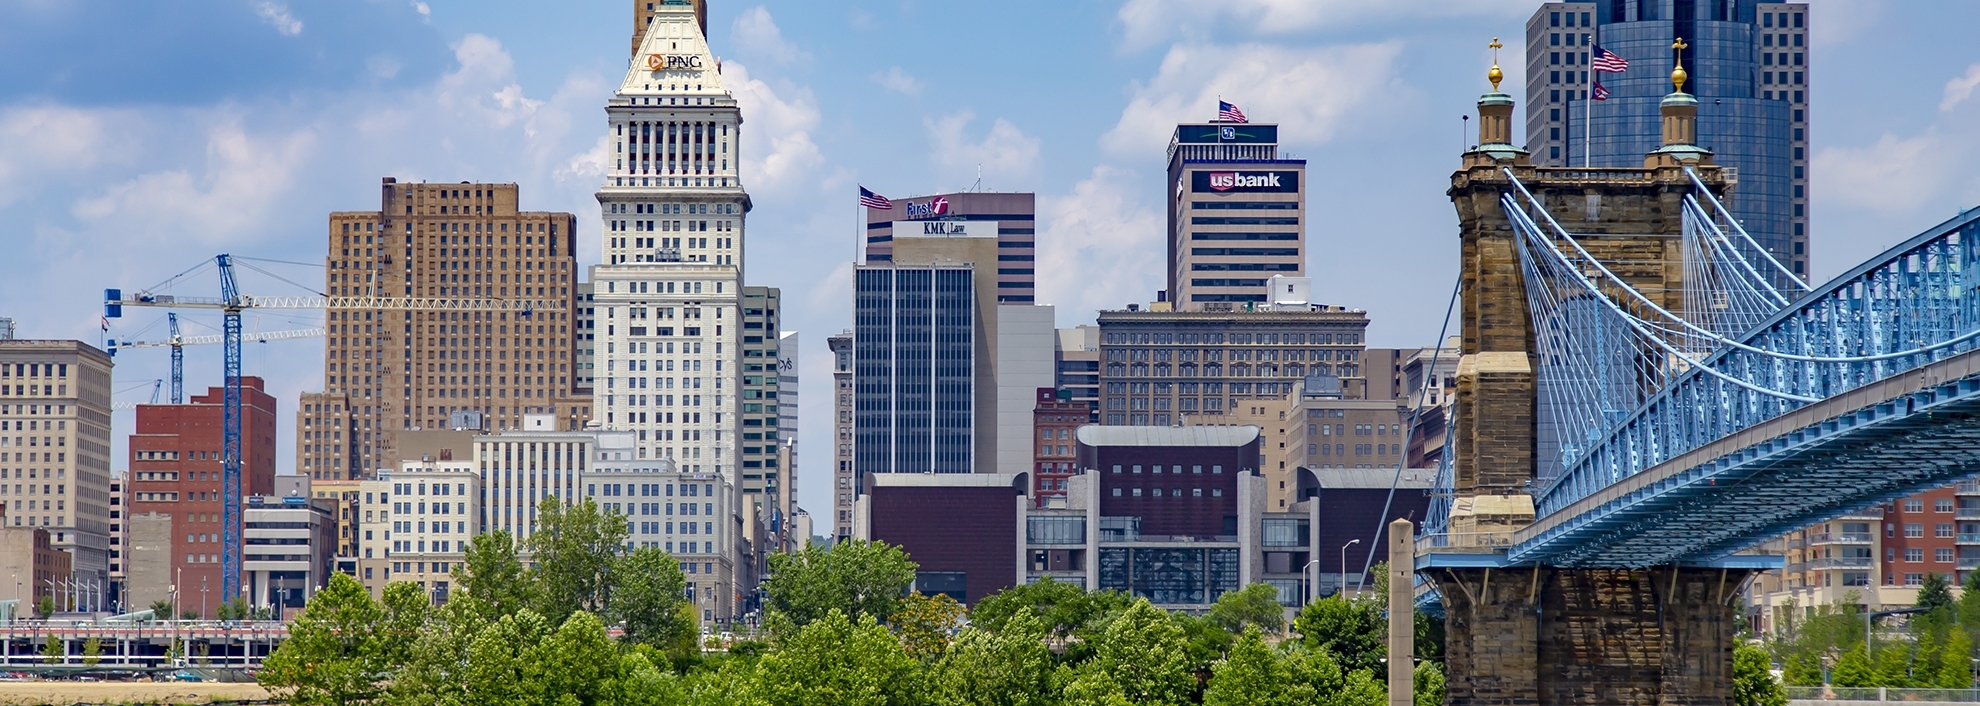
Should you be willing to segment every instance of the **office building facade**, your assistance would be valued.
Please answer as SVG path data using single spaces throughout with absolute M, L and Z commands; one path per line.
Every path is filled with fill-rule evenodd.
M 334 504 L 314 502 L 306 492 L 297 495 L 253 496 L 244 499 L 243 568 L 242 585 L 253 607 L 271 609 L 277 619 L 288 619 L 301 609 L 313 594 L 327 582 L 335 563 L 337 543 L 337 523 Z
M 674 556 L 687 580 L 686 595 L 703 624 L 730 624 L 746 593 L 756 584 L 743 559 L 742 525 L 750 519 L 739 513 L 745 501 L 731 478 L 716 473 L 683 471 L 672 459 L 634 459 L 626 456 L 633 443 L 625 432 L 600 433 L 598 447 L 599 456 L 581 476 L 583 497 L 597 503 L 602 512 L 625 517 L 630 532 L 626 548 L 657 547 Z
M 0 473 L 8 477 L 0 492 L 10 526 L 47 528 L 53 548 L 69 553 L 74 574 L 103 586 L 109 580 L 109 506 L 111 430 L 111 357 L 80 341 L 12 339 L 0 341 Z
M 1031 494 L 1039 506 L 1063 505 L 1070 477 L 1076 473 L 1074 459 L 1077 443 L 1072 437 L 1077 428 L 1088 423 L 1090 411 L 1087 403 L 1072 400 L 1064 389 L 1036 388 L 1033 415 L 1035 429 L 1029 441 L 1035 445 L 1033 465 L 1029 472 L 1033 485 Z
M 1099 314 L 1100 348 L 1101 423 L 1112 426 L 1156 426 L 1229 423 L 1226 418 L 1249 406 L 1266 407 L 1280 405 L 1299 380 L 1314 373 L 1357 379 L 1363 376 L 1361 357 L 1368 319 L 1364 311 L 1315 304 L 1304 311 L 1104 311 Z
M 1275 275 L 1302 277 L 1305 271 L 1304 191 L 1306 160 L 1281 159 L 1277 152 L 1277 125 L 1221 122 L 1177 125 L 1168 149 L 1167 251 L 1167 297 L 1178 311 L 1243 311 L 1269 302 L 1268 279 Z
M 457 306 L 412 310 L 389 307 L 328 309 L 323 395 L 306 396 L 298 413 L 298 429 L 345 436 L 341 444 L 298 433 L 298 471 L 317 479 L 354 478 L 396 462 L 395 432 L 448 427 L 464 411 L 494 429 L 516 425 L 524 413 L 554 413 L 575 429 L 589 419 L 589 401 L 576 397 L 573 345 L 576 219 L 571 213 L 521 212 L 518 187 L 512 183 L 402 184 L 388 176 L 381 185 L 381 210 L 369 212 L 334 212 L 329 216 L 326 292 L 336 296 L 443 299 L 464 302 L 529 303 L 526 310 Z
M 866 264 L 894 262 L 926 262 L 928 258 L 902 250 L 898 242 L 908 238 L 995 237 L 994 268 L 990 260 L 974 261 L 986 277 L 984 295 L 997 304 L 1035 304 L 1036 214 L 1035 193 L 962 192 L 891 200 L 893 210 L 865 209 L 867 231 L 864 255 Z
M 684 472 L 735 475 L 740 469 L 742 326 L 742 250 L 749 199 L 739 180 L 739 108 L 723 81 L 691 5 L 664 1 L 654 5 L 632 65 L 606 108 L 613 163 L 596 196 L 601 208 L 604 264 L 593 267 L 591 279 L 596 309 L 596 379 L 592 387 L 604 429 L 634 432 L 633 459 L 673 458 Z
M 363 548 L 374 564 L 360 579 L 378 596 L 390 581 L 417 582 L 437 604 L 445 602 L 452 588 L 451 572 L 460 564 L 473 537 L 479 534 L 484 498 L 482 479 L 473 460 L 443 461 L 414 460 L 404 462 L 398 470 L 379 473 L 376 477 L 362 482 L 362 492 L 376 497 L 375 514 L 366 514 Z
M 858 473 L 973 473 L 980 452 L 977 431 L 978 397 L 978 315 L 975 267 L 962 265 L 861 266 L 855 271 L 854 464 Z
M 1086 405 L 1090 422 L 1098 423 L 1100 403 L 1100 361 L 1099 328 L 1093 325 L 1082 325 L 1074 328 L 1058 330 L 1058 343 L 1056 351 L 1056 388 L 1067 393 L 1071 401 Z
M 738 471 L 745 509 L 762 516 L 767 524 L 788 511 L 785 500 L 790 490 L 787 470 L 781 467 L 780 450 L 784 437 L 782 426 L 781 372 L 779 368 L 781 291 L 775 287 L 744 286 L 741 308 L 741 377 L 740 398 L 741 440 Z
M 187 582 L 204 581 L 212 595 L 204 609 L 209 616 L 226 597 L 218 595 L 223 581 L 221 561 L 223 546 L 222 499 L 224 388 L 212 386 L 205 395 L 194 395 L 183 405 L 138 405 L 134 432 L 128 440 L 130 513 L 152 514 L 169 523 L 168 548 L 173 575 Z M 269 495 L 275 487 L 277 404 L 259 377 L 247 376 L 241 379 L 242 425 L 239 496 Z
M 1675 41 L 1684 41 L 1683 64 L 1690 77 L 1683 89 L 1700 99 L 1696 144 L 1713 152 L 1714 163 L 1737 169 L 1739 180 L 1728 207 L 1756 241 L 1799 276 L 1808 277 L 1810 52 L 1808 4 L 1733 0 L 1617 0 L 1613 2 L 1543 3 L 1526 25 L 1527 145 L 1536 166 L 1637 167 L 1643 156 L 1663 144 L 1658 103 L 1670 93 Z M 1628 60 L 1627 71 L 1596 74 L 1590 64 L 1594 45 Z M 1589 102 L 1590 82 L 1599 81 L 1609 94 L 1607 101 Z
M 854 529 L 854 503 L 860 487 L 860 478 L 856 470 L 854 448 L 856 408 L 854 390 L 854 337 L 849 330 L 827 338 L 828 348 L 833 356 L 833 458 L 834 468 L 832 485 L 833 507 L 833 539 L 839 541 L 852 538 Z

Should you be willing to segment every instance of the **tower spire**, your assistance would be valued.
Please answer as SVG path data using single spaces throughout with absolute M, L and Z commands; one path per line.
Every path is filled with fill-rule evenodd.
M 1504 75 L 1497 62 L 1497 50 L 1503 46 L 1495 36 L 1488 45 L 1494 52 L 1493 63 L 1487 75 L 1493 90 L 1481 96 L 1478 101 L 1479 131 L 1478 144 L 1466 153 L 1467 164 L 1473 163 L 1473 157 L 1482 160 L 1481 164 L 1496 164 L 1502 161 L 1523 161 L 1527 153 L 1511 144 L 1512 124 L 1512 115 L 1515 105 L 1512 96 L 1499 91 L 1499 84 L 1503 81 Z
M 1684 93 L 1683 86 L 1689 77 L 1682 64 L 1682 52 L 1690 46 L 1680 37 L 1675 39 L 1671 46 L 1675 54 L 1674 69 L 1671 75 L 1675 93 Z
M 1492 93 L 1499 93 L 1499 85 L 1503 79 L 1503 73 L 1498 64 L 1498 50 L 1503 46 L 1497 36 L 1487 46 L 1493 50 L 1493 62 L 1488 74 L 1488 79 L 1492 86 Z

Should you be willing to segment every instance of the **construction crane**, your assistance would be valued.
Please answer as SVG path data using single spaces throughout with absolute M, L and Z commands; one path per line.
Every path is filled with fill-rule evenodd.
M 561 310 L 565 303 L 558 300 L 413 298 L 399 298 L 375 296 L 295 296 L 267 297 L 242 294 L 237 286 L 234 269 L 236 257 L 222 253 L 213 259 L 221 285 L 219 298 L 176 296 L 152 291 L 171 286 L 196 271 L 204 270 L 204 264 L 191 268 L 150 289 L 141 290 L 126 298 L 121 289 L 105 289 L 105 319 L 121 318 L 123 306 L 208 309 L 223 311 L 222 343 L 224 367 L 222 479 L 222 602 L 239 596 L 242 553 L 241 483 L 242 405 L 241 372 L 242 310 L 250 308 L 273 309 L 324 309 L 328 308 L 465 311 L 516 311 L 519 317 L 529 317 L 535 309 Z
M 113 357 L 121 349 L 171 347 L 171 404 L 184 404 L 183 381 L 183 347 L 190 345 L 208 345 L 224 343 L 224 335 L 182 336 L 180 332 L 176 313 L 168 314 L 169 330 L 168 338 L 162 341 L 118 341 L 112 338 L 106 342 L 107 353 Z M 262 342 L 325 336 L 325 328 L 302 329 L 249 333 L 243 334 L 242 342 Z
M 153 387 L 150 398 L 148 403 L 128 402 L 122 402 L 114 403 L 111 407 L 113 411 L 121 411 L 134 409 L 141 404 L 148 404 L 155 405 L 159 403 L 160 391 L 164 383 L 164 379 L 156 379 L 152 381 Z

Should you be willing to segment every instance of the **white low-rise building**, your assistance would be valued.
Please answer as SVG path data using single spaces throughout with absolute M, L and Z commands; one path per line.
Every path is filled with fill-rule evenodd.
M 383 586 L 390 581 L 416 581 L 439 603 L 446 601 L 451 582 L 450 572 L 462 561 L 467 544 L 481 531 L 484 485 L 473 461 L 406 461 L 398 471 L 380 473 L 376 479 L 364 481 L 362 491 L 367 499 L 360 540 L 365 559 L 360 562 L 363 582 L 379 596 Z

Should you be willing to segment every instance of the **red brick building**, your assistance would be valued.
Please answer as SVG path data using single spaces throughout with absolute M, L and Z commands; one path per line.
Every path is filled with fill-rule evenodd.
M 178 583 L 180 611 L 202 609 L 209 618 L 226 599 L 221 594 L 221 490 L 224 389 L 216 387 L 182 405 L 141 405 L 137 408 L 135 433 L 129 438 L 128 515 L 156 513 L 169 519 L 171 556 L 170 581 Z M 276 399 L 264 392 L 264 383 L 259 377 L 242 377 L 243 422 L 241 496 L 273 494 L 276 465 Z M 134 590 L 161 591 L 166 587 L 130 587 Z
M 1048 506 L 1052 498 L 1065 498 L 1068 480 L 1074 473 L 1076 442 L 1073 437 L 1074 430 L 1089 421 L 1090 407 L 1087 403 L 1060 399 L 1054 388 L 1037 388 L 1034 413 L 1034 452 L 1033 496 L 1040 507 Z

